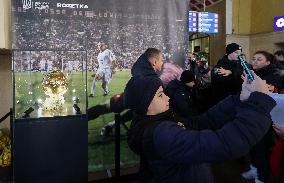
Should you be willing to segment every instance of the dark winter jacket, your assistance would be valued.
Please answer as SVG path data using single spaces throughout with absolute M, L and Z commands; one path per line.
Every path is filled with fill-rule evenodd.
M 280 85 L 279 92 L 283 91 L 284 94 L 284 61 L 277 61 L 276 64 L 276 66 L 278 70 L 278 72 L 280 76 Z
M 228 60 L 227 56 L 225 56 L 220 60 L 219 60 L 217 65 L 213 68 L 213 71 L 211 75 L 212 95 L 214 104 L 218 103 L 220 101 L 230 95 L 234 95 L 239 93 L 241 90 L 242 81 L 241 77 L 243 70 L 243 69 L 239 61 L 234 61 Z M 219 68 L 222 67 L 227 70 L 229 70 L 233 73 L 228 76 L 223 76 L 218 74 L 214 72 L 215 68 Z
M 192 92 L 193 88 L 190 88 L 180 81 L 178 80 L 172 80 L 167 86 L 166 90 L 165 88 L 165 93 L 170 97 L 170 101 L 169 102 L 171 107 L 174 111 L 176 113 L 182 117 L 189 117 L 197 114 L 196 113 L 195 107 L 193 103 L 192 95 L 193 91 Z
M 284 61 L 277 61 L 275 64 L 278 69 L 283 70 L 284 70 Z
M 276 87 L 279 92 L 280 88 L 280 77 L 277 67 L 273 64 L 269 64 L 269 65 L 263 68 L 256 70 L 255 69 L 255 73 L 263 80 L 266 80 L 266 83 L 269 84 L 270 84 Z
M 254 144 L 260 140 L 267 131 L 271 125 L 270 111 L 275 105 L 275 101 L 267 95 L 254 91 L 246 102 L 240 102 L 237 96 L 230 96 L 204 114 L 185 121 L 177 118 L 169 111 L 153 116 L 141 116 L 134 119 L 128 134 L 128 144 L 133 151 L 140 155 L 141 159 L 141 173 L 144 176 L 140 183 L 147 183 L 151 182 L 160 183 L 187 183 L 191 182 L 198 183 L 208 183 L 213 181 L 206 163 L 217 161 L 221 161 L 236 158 L 246 154 Z M 184 126 L 180 123 L 183 122 Z
M 153 68 L 145 55 L 146 54 L 142 54 L 134 64 L 131 70 L 131 73 L 133 77 L 140 76 L 155 76 L 159 77 L 158 76 L 154 69 Z

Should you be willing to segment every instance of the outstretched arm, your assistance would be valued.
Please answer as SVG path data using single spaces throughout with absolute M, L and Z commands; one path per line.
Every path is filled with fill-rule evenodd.
M 258 91 L 262 93 L 267 94 L 268 93 L 268 89 L 266 83 L 256 75 L 255 75 L 253 71 L 252 72 L 254 76 L 255 80 L 252 82 L 249 81 L 247 75 L 243 77 L 242 77 L 244 81 L 242 85 L 242 90 L 240 96 L 230 96 L 226 98 L 208 110 L 208 112 L 202 114 L 202 115 L 195 117 L 189 118 L 188 123 L 187 125 L 191 128 L 200 130 L 203 129 L 209 129 L 216 130 L 220 128 L 226 123 L 231 120 L 235 118 L 236 112 L 236 108 L 240 106 L 243 103 L 247 101 L 253 91 Z
M 95 106 L 91 107 L 88 110 L 87 108 L 88 121 L 95 119 L 101 115 L 106 114 L 112 112 L 110 108 L 110 107 L 109 103 L 104 103 L 106 104 L 99 104 Z
M 156 149 L 162 158 L 174 163 L 205 163 L 236 158 L 246 154 L 250 149 L 254 145 L 261 139 L 270 127 L 272 122 L 270 116 L 270 111 L 275 105 L 275 101 L 267 95 L 255 91 L 246 102 L 241 105 L 236 107 L 234 119 L 228 121 L 223 127 L 218 130 L 211 130 L 209 129 L 200 131 L 196 130 L 183 129 L 175 123 L 167 122 L 162 123 L 157 126 L 154 132 L 154 142 Z
M 209 129 L 197 131 L 188 129 L 188 130 L 179 127 L 176 123 L 168 122 L 162 123 L 158 125 L 154 132 L 154 142 L 157 150 L 161 156 L 163 158 L 173 162 L 186 163 L 198 163 L 209 162 L 234 158 L 241 156 L 247 153 L 251 147 L 257 143 L 264 135 L 270 127 L 272 122 L 270 112 L 276 103 L 270 96 L 266 95 L 269 92 L 265 82 L 254 74 L 255 80 L 250 83 L 247 78 L 247 75 L 244 79 L 243 89 L 240 98 L 243 102 L 235 106 L 235 113 L 232 119 L 228 119 L 224 125 L 219 130 L 211 130 Z M 212 121 L 218 125 L 217 121 L 212 120 Z M 204 124 L 208 124 L 205 121 Z

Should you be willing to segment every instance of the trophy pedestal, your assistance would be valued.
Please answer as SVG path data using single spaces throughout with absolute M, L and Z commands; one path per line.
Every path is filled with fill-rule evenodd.
M 14 178 L 15 182 L 26 182 L 33 183 L 50 182 L 66 182 L 70 183 L 74 182 L 87 182 L 88 176 L 88 128 L 86 115 L 78 115 L 74 116 L 65 116 L 46 118 L 27 118 L 15 119 L 14 126 Z

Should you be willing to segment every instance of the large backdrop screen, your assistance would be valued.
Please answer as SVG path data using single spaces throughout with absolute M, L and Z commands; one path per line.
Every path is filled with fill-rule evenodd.
M 101 42 L 106 42 L 113 51 L 122 67 L 127 68 L 131 67 L 136 58 L 148 47 L 156 47 L 161 49 L 165 54 L 168 53 L 172 55 L 176 52 L 187 48 L 187 28 L 186 13 L 187 5 L 186 0 L 93 0 L 69 0 L 61 1 L 47 0 L 43 1 L 25 0 L 14 0 L 12 9 L 13 15 L 13 49 L 38 50 L 47 50 L 51 49 L 66 50 L 88 50 L 88 68 L 90 69 L 96 65 L 97 45 Z
M 42 91 L 41 83 L 45 75 L 50 74 L 54 68 L 58 69 L 66 76 L 69 83 L 67 91 L 64 95 L 66 102 L 72 102 L 73 98 L 80 100 L 79 107 L 84 103 L 84 78 L 82 73 L 89 71 L 87 75 L 87 93 L 94 92 L 93 98 L 88 97 L 88 107 L 98 106 L 100 110 L 115 95 L 121 93 L 130 77 L 130 69 L 139 56 L 149 47 L 159 48 L 167 58 L 179 64 L 183 63 L 188 46 L 188 27 L 187 14 L 188 0 L 56 0 L 12 0 L 12 22 L 13 38 L 12 47 L 14 51 L 14 70 L 16 74 L 15 83 L 15 104 L 18 111 L 23 110 L 32 105 L 37 108 L 39 99 L 48 97 Z M 105 114 L 107 110 L 101 110 L 104 114 L 96 114 L 95 119 L 89 121 L 89 171 L 94 171 L 113 168 L 114 162 L 114 133 L 107 133 L 105 126 L 114 120 L 113 114 Z M 100 65 L 98 59 L 100 52 L 99 46 L 106 44 L 109 50 L 108 54 L 115 58 L 115 67 L 107 80 L 100 78 L 96 84 L 96 90 L 93 89 L 94 77 L 98 72 Z M 122 126 L 121 139 L 121 166 L 135 165 L 139 160 L 136 156 L 132 155 L 126 144 L 126 130 Z

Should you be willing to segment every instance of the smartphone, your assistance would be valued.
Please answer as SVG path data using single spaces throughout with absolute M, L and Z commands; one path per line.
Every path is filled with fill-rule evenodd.
M 241 64 L 246 73 L 251 81 L 255 80 L 254 79 L 254 78 L 251 72 L 246 63 L 242 57 L 241 55 L 239 56 L 238 57 L 241 62 Z

